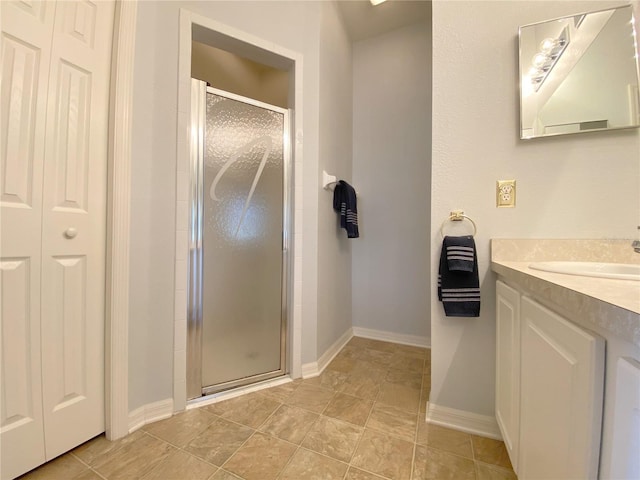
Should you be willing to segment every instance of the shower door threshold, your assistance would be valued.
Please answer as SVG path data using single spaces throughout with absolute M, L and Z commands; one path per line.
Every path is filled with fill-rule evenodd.
M 288 384 L 295 380 L 289 374 L 279 376 L 258 382 L 236 387 L 222 391 L 215 392 L 193 398 L 187 400 L 187 410 L 221 402 L 249 394 Z
M 268 372 L 238 379 L 209 386 L 202 388 L 202 396 L 212 395 L 233 389 L 248 386 L 253 386 L 259 383 L 275 379 L 282 377 L 283 378 L 287 376 L 286 372 L 282 370 L 278 370 L 276 371 Z

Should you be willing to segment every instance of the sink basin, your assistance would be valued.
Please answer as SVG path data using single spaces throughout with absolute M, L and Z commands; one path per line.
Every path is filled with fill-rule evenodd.
M 550 261 L 548 262 L 538 262 L 530 264 L 529 267 L 536 270 L 573 275 L 595 277 L 640 281 L 640 265 L 632 264 L 605 263 L 589 262 L 557 261 Z

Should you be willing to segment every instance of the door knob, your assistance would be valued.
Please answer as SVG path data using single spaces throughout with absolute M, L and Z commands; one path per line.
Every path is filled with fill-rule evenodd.
M 76 228 L 70 227 L 64 233 L 65 237 L 69 239 L 75 238 L 78 232 Z

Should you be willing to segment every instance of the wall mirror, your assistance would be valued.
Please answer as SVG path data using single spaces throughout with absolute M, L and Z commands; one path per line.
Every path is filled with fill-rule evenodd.
M 520 27 L 519 31 L 520 85 L 521 116 L 520 129 L 522 139 L 603 130 L 640 127 L 640 111 L 638 63 L 633 8 L 629 5 L 617 8 L 565 17 Z

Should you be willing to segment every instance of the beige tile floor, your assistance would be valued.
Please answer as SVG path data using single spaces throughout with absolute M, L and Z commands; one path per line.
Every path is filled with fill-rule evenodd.
M 502 442 L 426 424 L 424 418 L 430 387 L 430 350 L 354 337 L 318 378 L 300 380 L 182 413 L 166 420 L 151 424 L 116 442 L 110 442 L 100 435 L 71 452 L 23 476 L 22 480 L 44 479 L 107 480 L 127 479 L 250 480 L 382 480 L 454 479 L 459 480 L 516 480 Z

